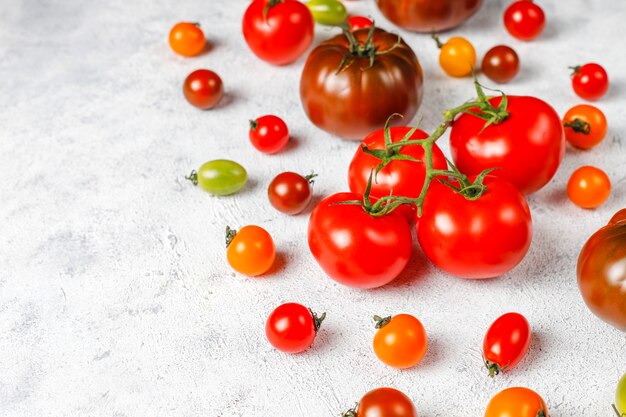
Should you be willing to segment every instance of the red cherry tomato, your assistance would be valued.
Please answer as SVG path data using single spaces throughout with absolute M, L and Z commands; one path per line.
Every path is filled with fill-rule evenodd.
M 530 211 L 524 198 L 514 186 L 500 178 L 488 175 L 483 182 L 487 190 L 476 200 L 467 200 L 464 196 L 437 182 L 433 182 L 424 203 L 422 216 L 417 224 L 417 236 L 424 254 L 439 268 L 457 277 L 473 279 L 493 278 L 506 273 L 515 267 L 525 256 L 531 243 L 532 233 L 532 224 Z
M 314 174 L 304 177 L 296 173 L 290 172 L 283 172 L 275 177 L 270 184 L 268 190 L 268 197 L 273 207 L 279 211 L 291 215 L 300 213 L 306 208 L 310 201 L 312 196 L 311 186 L 313 182 Z
M 366 17 L 362 16 L 350 16 L 347 20 L 348 26 L 349 24 L 349 29 L 350 31 L 354 31 L 360 29 L 368 28 L 372 26 L 373 24 L 372 20 Z
M 204 69 L 200 69 L 191 73 L 186 79 L 184 83 L 183 90 L 185 97 L 189 103 L 198 108 L 203 109 L 210 109 L 216 106 L 219 102 L 223 95 L 223 84 L 221 79 L 215 72 Z
M 379 388 L 369 392 L 362 397 L 357 407 L 357 410 L 350 410 L 342 416 L 369 417 L 418 417 L 413 403 L 405 394 L 398 390 L 391 388 Z
M 512 312 L 500 316 L 489 328 L 485 336 L 483 344 L 483 356 L 485 363 L 491 377 L 498 374 L 503 371 L 507 371 L 513 368 L 519 363 L 526 353 L 530 345 L 531 336 L 530 327 L 525 317 L 521 314 Z
M 289 134 L 287 126 L 283 120 L 276 116 L 272 115 L 266 115 L 254 120 L 250 120 L 249 138 L 253 146 L 260 151 L 268 154 L 272 154 L 277 152 L 284 148 L 289 139 Z
M 541 7 L 532 1 L 528 0 L 518 0 L 513 3 L 505 10 L 504 17 L 504 24 L 508 32 L 515 38 L 525 41 L 529 41 L 534 39 L 540 35 L 545 26 L 545 15 Z
M 500 45 L 492 48 L 487 52 L 483 59 L 481 68 L 483 73 L 492 80 L 499 83 L 505 83 L 513 79 L 519 71 L 520 64 L 518 54 L 511 48 L 504 45 Z
M 592 209 L 600 206 L 607 200 L 610 195 L 611 189 L 611 183 L 609 178 L 605 172 L 598 168 L 591 166 L 583 166 L 572 173 L 567 185 L 567 195 L 573 203 L 582 208 Z
M 171 30 L 169 36 L 169 44 L 173 51 L 183 56 L 188 57 L 194 56 L 200 54 L 204 49 L 206 41 L 204 34 L 197 23 L 193 23 L 182 22 L 175 25 Z
M 589 63 L 585 65 L 573 67 L 572 82 L 572 86 L 576 94 L 582 98 L 591 101 L 597 100 L 604 96 L 608 90 L 609 86 L 608 74 L 602 66 L 594 63 Z
M 485 120 L 469 114 L 463 114 L 454 122 L 450 135 L 450 145 L 455 164 L 460 171 L 468 175 L 476 175 L 486 169 L 497 168 L 492 175 L 507 179 L 524 194 L 530 194 L 540 189 L 548 183 L 556 172 L 565 153 L 565 142 L 563 129 L 559 116 L 551 106 L 538 98 L 519 96 L 508 96 L 508 106 L 509 118 L 498 124 L 493 124 L 485 128 Z M 496 108 L 501 103 L 501 97 L 489 99 Z
M 326 315 L 324 312 L 318 319 L 317 315 L 303 305 L 295 303 L 287 303 L 279 306 L 270 314 L 266 323 L 266 335 L 269 342 L 278 350 L 288 353 L 298 353 L 307 350 L 313 343 L 317 332 Z
M 350 204 L 337 204 L 346 201 L 360 201 L 364 196 L 353 193 L 337 193 L 322 200 L 311 213 L 308 229 L 308 241 L 311 252 L 318 263 L 331 278 L 345 285 L 356 288 L 373 288 L 382 286 L 390 282 L 400 274 L 408 262 L 412 251 L 411 232 L 409 225 L 403 215 L 396 211 L 380 217 L 375 217 L 367 213 L 360 205 Z
M 261 59 L 275 65 L 283 65 L 291 63 L 300 57 L 309 47 L 313 41 L 314 27 L 314 22 L 310 11 L 304 4 L 296 0 L 253 0 L 244 14 L 242 25 L 243 35 L 252 52 Z
M 426 175 L 423 163 L 404 159 L 397 159 L 390 162 L 376 174 L 372 181 L 370 195 L 379 198 L 391 194 L 412 198 L 419 197 Z M 371 172 L 381 163 L 381 159 L 365 152 L 362 147 L 366 146 L 370 150 L 385 150 L 385 129 L 380 129 L 367 136 L 356 151 L 350 164 L 348 172 L 348 183 L 351 191 L 362 195 L 366 188 Z M 393 157 L 394 155 L 407 156 L 419 161 L 424 160 L 424 152 L 422 146 L 406 146 L 397 151 L 391 152 L 389 156 Z M 447 169 L 447 162 L 443 153 L 438 146 L 433 145 L 433 168 L 443 170 Z M 393 127 L 388 130 L 392 143 L 396 143 L 402 140 L 411 131 L 411 127 Z M 428 138 L 428 134 L 418 129 L 407 139 L 416 140 Z

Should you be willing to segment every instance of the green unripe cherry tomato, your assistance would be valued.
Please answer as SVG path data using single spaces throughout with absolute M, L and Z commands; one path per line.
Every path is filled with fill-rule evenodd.
M 621 415 L 626 415 L 626 374 L 624 374 L 620 380 L 617 387 L 616 392 L 616 404 L 617 409 Z
M 247 173 L 243 166 L 231 160 L 220 159 L 207 162 L 200 167 L 198 171 L 194 171 L 186 178 L 194 183 L 194 185 L 198 185 L 204 190 L 215 195 L 229 195 L 237 192 L 244 187 L 247 181 Z
M 315 22 L 325 25 L 337 25 L 343 23 L 347 17 L 347 11 L 345 6 L 339 0 L 310 0 L 306 5 L 312 14 Z

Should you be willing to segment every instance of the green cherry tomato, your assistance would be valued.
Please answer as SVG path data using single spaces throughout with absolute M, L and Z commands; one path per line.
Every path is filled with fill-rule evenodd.
M 219 159 L 207 162 L 201 166 L 197 172 L 194 170 L 190 175 L 185 178 L 191 181 L 194 185 L 198 185 L 204 190 L 215 195 L 229 195 L 237 192 L 244 187 L 247 181 L 247 171 L 239 164 L 230 160 Z
M 626 414 L 626 372 L 620 380 L 617 387 L 616 394 L 615 405 L 617 409 L 622 416 Z
M 306 5 L 312 14 L 315 22 L 325 25 L 338 25 L 345 21 L 347 17 L 347 11 L 345 6 L 339 0 L 310 0 Z

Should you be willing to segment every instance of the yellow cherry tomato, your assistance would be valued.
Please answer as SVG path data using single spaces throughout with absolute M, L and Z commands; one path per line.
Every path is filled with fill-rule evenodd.
M 453 37 L 444 43 L 439 42 L 438 37 L 434 36 L 440 49 L 439 62 L 443 70 L 449 75 L 455 77 L 464 77 L 471 74 L 476 65 L 476 52 L 472 44 L 466 39 L 462 37 Z
M 395 316 L 383 318 L 376 316 L 374 318 L 377 322 L 376 327 L 380 330 L 374 335 L 373 345 L 374 351 L 378 358 L 384 363 L 395 368 L 409 368 L 415 366 L 420 362 L 427 350 L 427 336 L 424 328 L 422 324 L 418 319 L 411 315 L 405 314 L 400 314 Z
M 273 264 L 276 256 L 275 248 L 273 240 L 269 233 L 264 229 L 258 226 L 252 225 L 248 225 L 237 231 L 227 228 L 226 230 L 227 252 L 227 258 L 229 263 L 234 270 L 245 275 L 252 276 L 257 276 L 263 274 L 269 270 Z

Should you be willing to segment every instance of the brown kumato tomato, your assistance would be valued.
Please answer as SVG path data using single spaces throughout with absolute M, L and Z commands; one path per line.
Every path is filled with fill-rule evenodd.
M 407 30 L 427 33 L 438 32 L 450 29 L 460 25 L 477 12 L 481 6 L 483 2 L 482 0 L 376 0 L 377 5 L 386 18 L 395 24 Z
M 383 128 L 387 119 L 394 113 L 402 114 L 406 120 L 412 119 L 417 111 L 422 97 L 423 74 L 418 60 L 411 48 L 396 34 L 389 33 L 381 29 L 372 27 L 338 35 L 322 43 L 312 51 L 307 60 L 301 77 L 300 90 L 301 100 L 306 114 L 315 125 L 328 132 L 346 139 L 361 140 L 371 132 Z
M 596 316 L 620 330 L 626 332 L 626 209 L 622 209 L 614 215 L 607 225 L 603 227 L 590 237 L 582 249 L 578 258 L 577 273 L 579 289 L 585 302 L 589 308 Z

